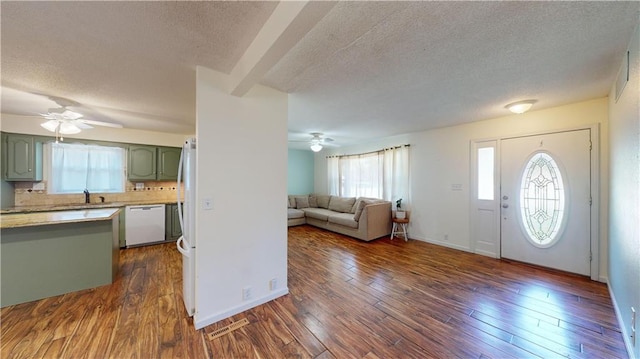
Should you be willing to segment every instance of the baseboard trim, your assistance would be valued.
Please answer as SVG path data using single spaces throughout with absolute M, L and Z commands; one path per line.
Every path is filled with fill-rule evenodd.
M 615 298 L 615 295 L 609 283 L 606 282 L 607 286 L 613 305 L 616 316 L 617 321 L 621 331 L 627 352 L 629 358 L 636 358 L 633 353 L 634 349 L 631 342 L 629 338 L 630 336 L 628 331 L 622 319 L 622 315 Z
M 485 256 L 496 259 L 498 258 L 498 255 L 496 253 L 488 251 L 476 249 L 477 250 L 473 253 Z
M 422 238 L 410 237 L 410 239 L 417 240 L 437 245 L 467 252 L 472 253 L 473 253 L 470 248 L 455 244 L 443 241 L 439 241 L 427 238 Z
M 266 296 L 261 297 L 243 304 L 218 313 L 204 318 L 199 318 L 197 312 L 194 316 L 194 328 L 197 330 L 227 318 L 263 304 L 282 296 L 287 295 L 289 292 L 288 287 L 275 291 Z

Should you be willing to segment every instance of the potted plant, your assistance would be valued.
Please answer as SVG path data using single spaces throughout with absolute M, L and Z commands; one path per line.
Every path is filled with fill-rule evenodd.
M 406 218 L 406 214 L 405 210 L 402 209 L 402 198 L 401 198 L 396 201 L 396 218 L 399 219 L 404 219 Z

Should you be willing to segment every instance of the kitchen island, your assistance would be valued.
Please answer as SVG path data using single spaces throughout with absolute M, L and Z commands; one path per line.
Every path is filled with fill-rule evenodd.
M 0 219 L 0 250 L 1 254 L 0 271 L 0 306 L 3 307 L 95 287 L 112 283 L 116 279 L 119 261 L 119 208 L 96 209 L 8 214 L 1 214 Z

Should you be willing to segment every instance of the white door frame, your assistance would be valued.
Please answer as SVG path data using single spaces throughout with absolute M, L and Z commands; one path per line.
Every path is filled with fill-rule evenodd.
M 483 147 L 482 143 L 496 141 L 495 154 L 495 175 L 494 175 L 496 194 L 495 200 L 499 203 L 501 186 L 500 181 L 501 176 L 500 159 L 501 144 L 502 140 L 524 137 L 557 133 L 579 130 L 590 129 L 591 149 L 590 159 L 591 163 L 590 174 L 591 189 L 590 226 L 591 265 L 590 274 L 591 280 L 602 281 L 599 275 L 600 261 L 600 137 L 599 124 L 549 131 L 530 133 L 526 133 L 510 136 L 504 136 L 486 139 L 471 140 L 470 145 L 470 210 L 470 217 L 471 249 L 474 253 L 491 256 L 497 258 L 501 258 L 500 249 L 501 245 L 500 236 L 500 227 L 498 226 L 497 236 L 493 240 L 497 248 L 496 253 L 483 252 L 481 242 L 483 238 L 486 243 L 486 235 L 478 231 L 477 190 L 477 149 Z M 494 220 L 500 224 L 500 211 L 496 210 Z

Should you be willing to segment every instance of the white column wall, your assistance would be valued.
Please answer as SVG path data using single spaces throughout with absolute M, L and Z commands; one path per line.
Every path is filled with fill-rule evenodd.
M 616 103 L 616 85 L 613 86 L 610 95 L 610 129 L 611 133 L 610 180 L 610 221 L 609 234 L 610 242 L 609 283 L 618 317 L 631 359 L 640 357 L 640 338 L 635 338 L 635 345 L 632 345 L 631 334 L 631 306 L 636 309 L 636 336 L 640 335 L 640 27 L 637 26 L 629 45 L 630 56 L 629 61 L 629 81 Z
M 230 96 L 225 90 L 228 76 L 202 67 L 197 67 L 197 123 L 196 127 L 198 148 L 196 196 L 199 202 L 196 211 L 196 304 L 195 327 L 200 328 L 288 293 L 287 284 L 287 226 L 285 200 L 287 193 L 287 94 L 259 85 L 255 86 L 243 97 Z M 213 210 L 204 210 L 200 204 L 204 198 L 210 198 L 213 203 Z M 251 299 L 243 301 L 242 294 L 245 287 L 251 287 Z M 271 279 L 277 279 L 277 287 L 273 291 L 268 284 Z

